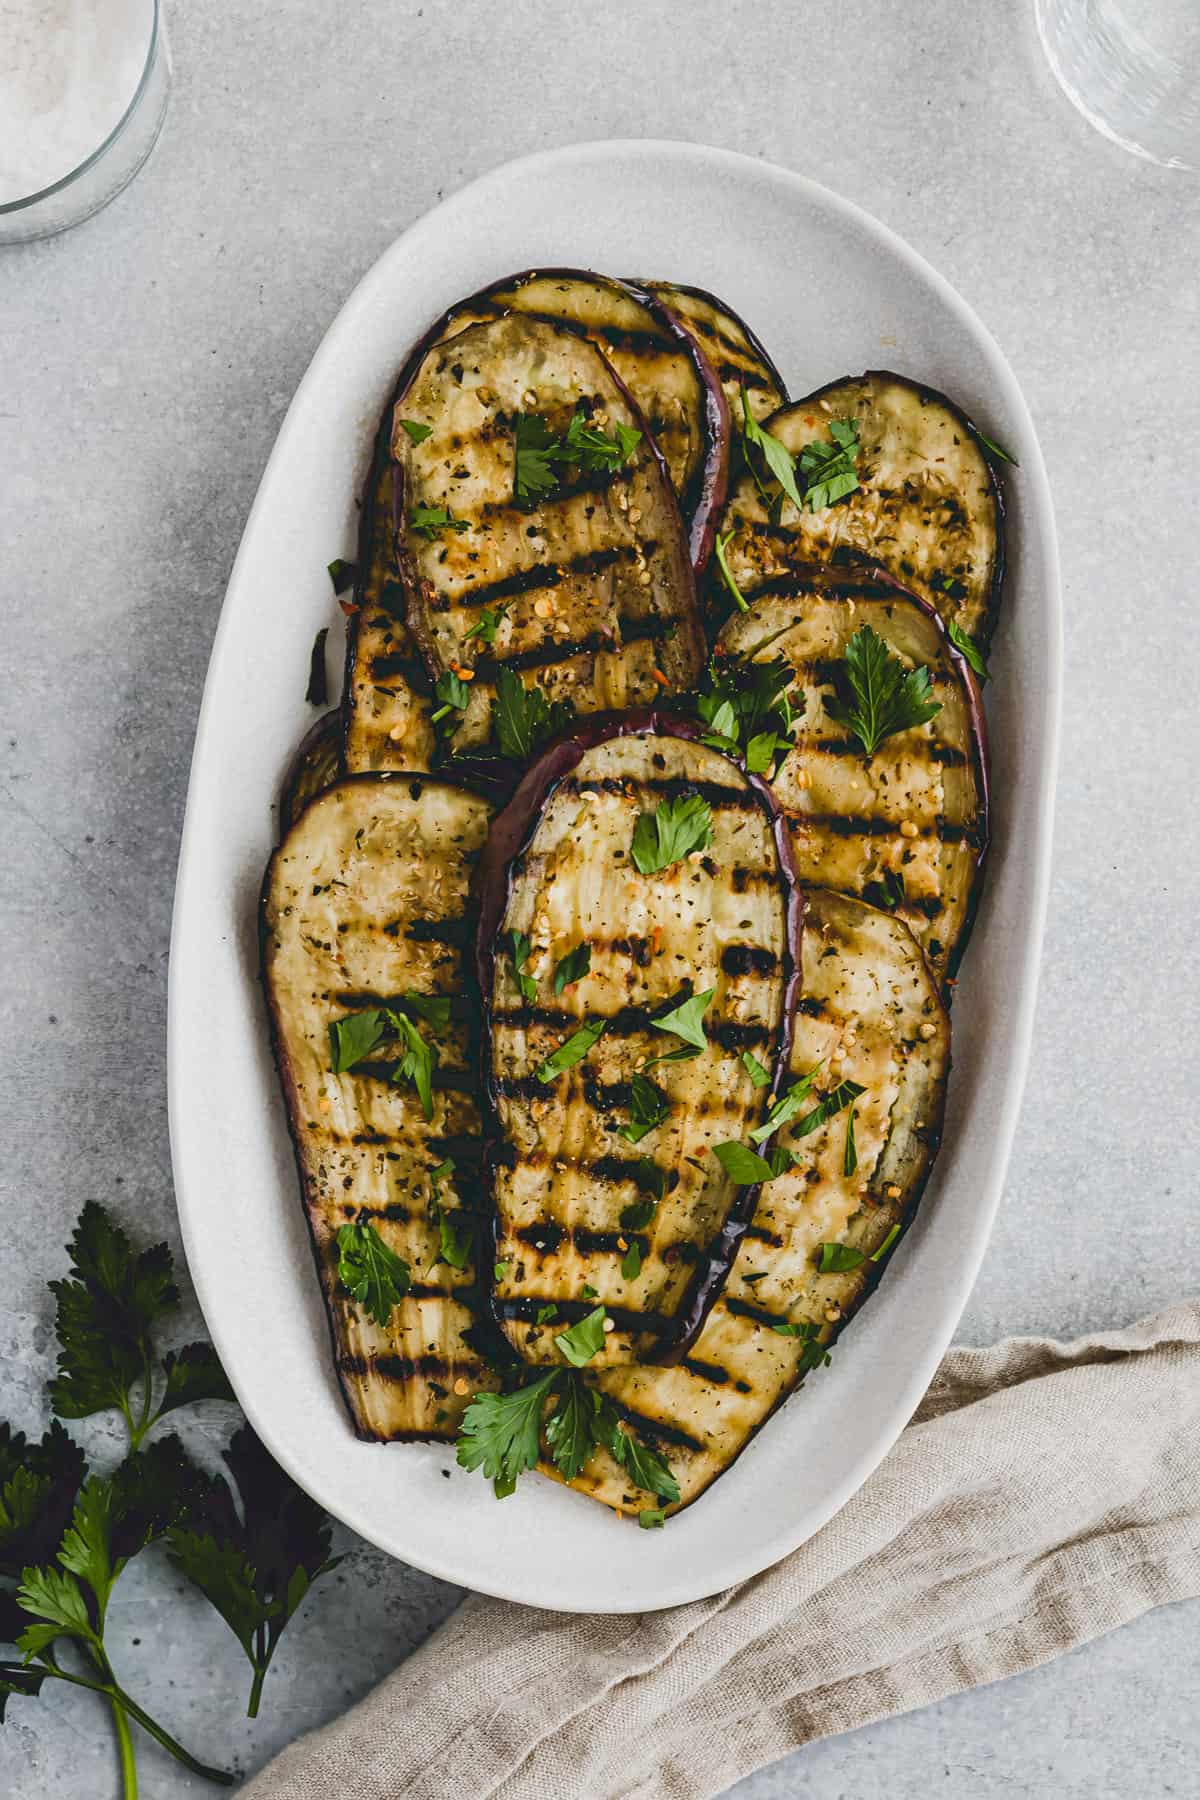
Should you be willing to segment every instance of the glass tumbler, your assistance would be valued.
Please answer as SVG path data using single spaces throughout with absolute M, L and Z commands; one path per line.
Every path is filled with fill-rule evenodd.
M 1200 0 L 1035 0 L 1038 29 L 1050 66 L 1064 92 L 1091 124 L 1124 148 L 1169 167 L 1195 170 L 1200 164 Z

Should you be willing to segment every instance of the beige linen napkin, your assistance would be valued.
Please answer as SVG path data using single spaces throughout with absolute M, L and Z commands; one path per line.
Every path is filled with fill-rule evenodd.
M 1200 1594 L 1200 1302 L 1186 1302 L 1130 1328 L 1069 1343 L 1015 1338 L 989 1350 L 953 1349 L 900 1441 L 862 1490 L 822 1531 L 772 1570 L 709 1600 L 645 1617 L 586 1617 L 543 1612 L 472 1596 L 400 1669 L 344 1718 L 291 1746 L 242 1791 L 249 1800 L 619 1800 L 703 1800 L 802 1744 L 1027 1669 L 1160 1605 Z

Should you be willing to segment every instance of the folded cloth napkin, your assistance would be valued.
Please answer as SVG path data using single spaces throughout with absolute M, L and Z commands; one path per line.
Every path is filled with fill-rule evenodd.
M 1200 1302 L 1190 1302 L 1129 1328 L 1068 1343 L 1016 1338 L 989 1350 L 952 1349 L 902 1438 L 864 1487 L 816 1536 L 774 1568 L 714 1598 L 643 1617 L 562 1615 L 473 1596 L 393 1675 L 342 1719 L 290 1746 L 242 1791 L 248 1800 L 588 1800 L 702 1800 L 805 1743 L 1030 1668 L 1164 1603 L 1200 1595 Z

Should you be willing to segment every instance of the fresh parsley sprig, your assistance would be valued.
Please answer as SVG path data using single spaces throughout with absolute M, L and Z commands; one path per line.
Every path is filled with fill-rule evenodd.
M 866 755 L 871 756 L 883 739 L 925 723 L 941 711 L 941 703 L 933 699 L 930 673 L 928 667 L 907 668 L 873 629 L 864 625 L 857 630 L 847 645 L 843 666 L 842 693 L 825 699 L 826 714 L 857 737 Z
M 831 442 L 812 440 L 803 447 L 798 458 L 800 471 L 805 480 L 804 508 L 812 513 L 829 506 L 858 489 L 860 485 L 857 467 L 859 444 L 857 422 L 852 419 L 833 419 L 829 426 Z
M 384 1328 L 389 1325 L 393 1309 L 408 1291 L 411 1284 L 411 1270 L 406 1261 L 390 1249 L 374 1226 L 361 1220 L 344 1224 L 337 1232 L 339 1282 L 375 1323 Z
M 586 409 L 580 404 L 575 410 L 563 435 L 556 434 L 542 415 L 518 413 L 514 421 L 514 495 L 518 504 L 528 504 L 559 486 L 562 468 L 574 467 L 587 471 L 614 469 L 627 463 L 641 441 L 642 433 L 617 421 L 611 436 L 590 423 Z
M 460 534 L 470 529 L 470 522 L 458 518 L 446 507 L 429 507 L 416 505 L 409 516 L 410 528 L 428 541 L 435 539 L 441 531 L 448 530 Z
M 795 729 L 804 704 L 803 691 L 795 686 L 795 670 L 784 657 L 758 663 L 743 658 L 719 668 L 714 662 L 709 664 L 704 685 L 696 699 L 696 713 L 709 728 L 702 741 L 714 748 L 742 757 L 751 773 L 774 774 L 778 772 L 777 758 L 784 757 L 793 747 Z
M 574 708 L 567 702 L 549 700 L 540 687 L 535 684 L 527 687 L 513 670 L 501 663 L 496 672 L 494 722 L 497 744 L 501 755 L 517 761 L 526 761 L 544 743 L 569 726 L 575 717 Z
M 567 1481 L 576 1478 L 597 1446 L 605 1448 L 635 1485 L 670 1505 L 680 1498 L 679 1485 L 662 1455 L 628 1431 L 611 1401 L 583 1381 L 574 1369 L 553 1369 L 506 1394 L 482 1393 L 475 1395 L 464 1414 L 456 1449 L 458 1464 L 469 1470 L 479 1470 L 493 1482 L 498 1498 L 512 1493 L 520 1476 L 538 1465 L 543 1431 L 550 1460 Z M 557 1401 L 553 1411 L 543 1419 L 551 1397 Z
M 584 1059 L 605 1031 L 608 1022 L 605 1018 L 588 1019 L 571 1033 L 557 1049 L 545 1058 L 535 1071 L 537 1079 L 544 1084 L 548 1084 L 558 1076 Z
M 640 812 L 633 832 L 631 856 L 635 866 L 641 874 L 653 874 L 672 866 L 694 852 L 708 848 L 712 841 L 712 818 L 710 805 L 697 795 L 684 795 L 676 799 L 663 800 L 652 812 Z
M 450 1020 L 450 997 L 408 992 L 394 1006 L 368 1008 L 329 1022 L 332 1073 L 342 1074 L 371 1056 L 378 1049 L 397 1038 L 402 1052 L 392 1071 L 392 1081 L 412 1080 L 425 1118 L 433 1120 L 433 1075 L 440 1058 L 437 1047 L 425 1039 L 411 1014 L 443 1030 Z

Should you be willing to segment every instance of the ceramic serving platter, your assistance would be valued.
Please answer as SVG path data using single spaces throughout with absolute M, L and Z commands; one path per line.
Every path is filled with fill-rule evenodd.
M 903 1429 L 952 1335 L 986 1247 L 1014 1130 L 1030 1039 L 1048 874 L 1060 685 L 1060 604 L 1052 504 L 1029 412 L 1001 352 L 969 307 L 923 259 L 869 215 L 799 175 L 745 157 L 692 145 L 638 141 L 575 146 L 504 166 L 439 205 L 390 247 L 344 304 L 298 388 L 261 482 L 229 583 L 202 702 L 180 860 L 171 955 L 169 1077 L 174 1170 L 188 1261 L 213 1339 L 248 1417 L 280 1463 L 333 1514 L 395 1556 L 463 1586 L 559 1610 L 645 1611 L 702 1597 L 769 1566 L 814 1533 L 861 1485 Z M 314 631 L 332 616 L 328 561 L 355 553 L 356 508 L 373 428 L 408 343 L 453 300 L 506 273 L 537 266 L 572 265 L 696 284 L 722 295 L 754 325 L 795 394 L 869 367 L 888 366 L 946 391 L 1021 463 L 1006 473 L 1008 577 L 987 699 L 993 748 L 993 842 L 986 891 L 954 1006 L 954 1068 L 944 1148 L 919 1214 L 876 1296 L 841 1340 L 830 1368 L 810 1377 L 714 1488 L 661 1531 L 645 1532 L 558 1485 L 532 1475 L 502 1504 L 481 1478 L 457 1469 L 449 1446 L 365 1444 L 355 1440 L 338 1394 L 258 985 L 256 911 L 263 870 L 275 837 L 279 780 L 312 715 L 303 698 Z

